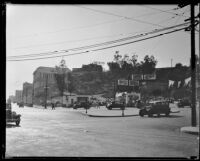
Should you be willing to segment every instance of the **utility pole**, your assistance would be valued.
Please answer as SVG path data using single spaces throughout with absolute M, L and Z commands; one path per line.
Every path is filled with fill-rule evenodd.
M 195 125 L 196 127 L 196 81 L 195 83 L 196 79 L 196 63 L 195 46 L 195 15 L 194 17 L 195 13 L 195 4 L 191 3 L 190 5 L 191 9 L 191 77 L 192 93 L 192 108 L 191 106 L 192 111 L 191 112 L 192 116 L 191 118 L 193 128 Z

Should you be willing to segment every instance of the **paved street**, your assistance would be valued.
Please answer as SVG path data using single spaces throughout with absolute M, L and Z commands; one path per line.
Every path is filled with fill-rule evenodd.
M 194 135 L 180 132 L 181 127 L 191 125 L 191 117 L 190 108 L 181 108 L 179 113 L 173 113 L 168 117 L 163 116 L 159 117 L 151 117 L 153 118 L 136 116 L 128 117 L 90 117 L 76 110 L 63 108 L 56 108 L 56 110 L 28 107 L 22 108 L 18 108 L 18 106 L 13 106 L 13 110 L 22 115 L 21 122 L 19 127 L 9 123 L 6 128 L 6 156 L 53 156 L 76 157 L 127 157 L 187 157 L 199 155 L 199 140 L 197 135 Z

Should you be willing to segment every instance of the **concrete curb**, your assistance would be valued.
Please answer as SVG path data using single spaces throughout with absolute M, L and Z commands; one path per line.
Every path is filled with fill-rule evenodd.
M 190 126 L 184 127 L 183 127 L 179 130 L 182 132 L 193 134 L 198 135 L 199 133 L 199 125 L 198 125 L 195 127 Z
M 101 115 L 96 115 L 86 114 L 87 116 L 94 117 L 126 117 L 139 116 L 139 114 L 131 115 L 123 115 L 125 116 L 119 115 L 107 115 L 109 116 Z
M 87 114 L 83 112 L 79 111 L 78 112 L 82 114 L 90 117 L 128 117 L 139 116 L 139 112 L 138 114 L 127 114 L 126 116 L 126 114 L 123 116 L 121 114 L 119 115 L 101 115 L 91 114 Z M 173 113 L 180 113 L 180 111 L 172 111 L 174 112 L 170 112 Z

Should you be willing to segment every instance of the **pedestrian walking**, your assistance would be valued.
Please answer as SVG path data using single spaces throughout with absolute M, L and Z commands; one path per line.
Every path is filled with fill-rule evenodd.
M 56 109 L 55 108 L 55 106 L 53 102 L 52 104 L 52 110 Z

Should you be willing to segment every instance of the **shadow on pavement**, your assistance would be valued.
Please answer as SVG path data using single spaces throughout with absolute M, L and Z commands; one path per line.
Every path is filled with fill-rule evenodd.
M 12 123 L 6 123 L 6 128 L 10 128 L 21 127 L 20 125 L 10 124 Z
M 170 116 L 161 115 L 159 116 L 155 115 L 150 117 L 146 116 L 146 117 L 151 118 L 176 118 L 183 117 L 185 116 L 175 115 L 168 115 Z

